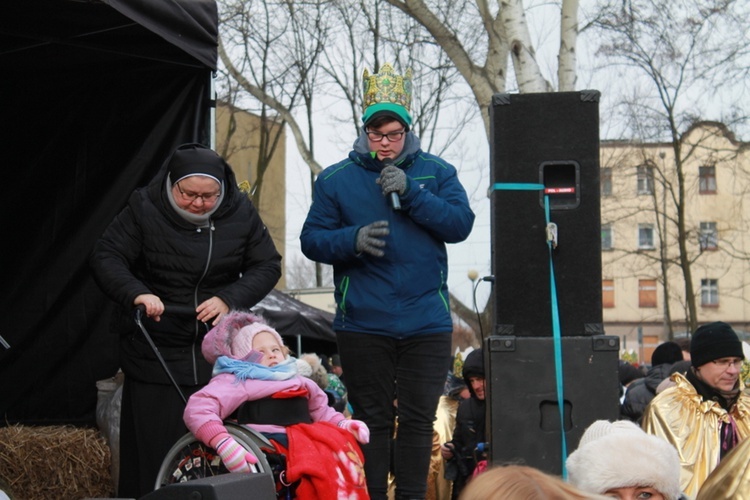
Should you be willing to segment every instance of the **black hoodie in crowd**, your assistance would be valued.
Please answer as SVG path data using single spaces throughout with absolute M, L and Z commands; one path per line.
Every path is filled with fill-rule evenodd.
M 454 480 L 452 498 L 456 499 L 472 475 L 478 461 L 486 459 L 486 452 L 477 452 L 477 445 L 486 442 L 485 429 L 485 400 L 478 399 L 469 382 L 469 377 L 485 377 L 482 349 L 476 349 L 467 356 L 463 366 L 463 378 L 471 394 L 469 398 L 460 402 L 457 412 L 453 438 L 450 442 L 454 447 L 454 458 L 450 460 L 446 467 L 446 479 Z M 449 471 L 454 470 L 453 477 L 449 477 Z

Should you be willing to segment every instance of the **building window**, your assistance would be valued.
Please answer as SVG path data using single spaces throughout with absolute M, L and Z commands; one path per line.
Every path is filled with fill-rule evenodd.
M 717 189 L 715 166 L 700 166 L 699 169 L 699 194 L 711 194 L 716 193 Z
M 718 235 L 716 222 L 700 222 L 699 240 L 700 248 L 702 250 L 716 250 L 718 245 Z
M 612 196 L 612 169 L 608 167 L 600 169 L 601 194 L 603 196 Z
M 701 279 L 701 305 L 708 307 L 717 307 L 719 304 L 719 299 L 718 280 L 714 279 Z
M 613 250 L 613 232 L 611 224 L 603 224 L 601 227 L 601 244 L 602 250 Z
M 615 297 L 614 280 L 610 279 L 602 279 L 602 306 L 605 308 L 615 308 Z
M 637 168 L 637 194 L 642 195 L 653 194 L 654 180 L 653 167 L 642 165 Z
M 638 290 L 639 294 L 639 307 L 644 308 L 650 308 L 657 307 L 656 280 L 639 280 Z
M 652 225 L 648 224 L 639 224 L 638 229 L 638 249 L 645 250 L 650 250 L 655 248 L 654 243 L 654 230 Z

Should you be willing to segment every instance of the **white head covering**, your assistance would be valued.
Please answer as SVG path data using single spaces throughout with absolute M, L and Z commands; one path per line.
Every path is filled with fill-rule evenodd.
M 677 452 L 671 444 L 660 438 L 646 433 L 631 421 L 614 421 L 598 420 L 589 426 L 582 437 L 579 446 L 568 458 L 566 462 L 570 482 L 580 489 L 591 493 L 602 494 L 613 488 L 644 486 L 652 487 L 665 496 L 666 500 L 678 500 L 681 494 L 680 481 L 680 460 Z

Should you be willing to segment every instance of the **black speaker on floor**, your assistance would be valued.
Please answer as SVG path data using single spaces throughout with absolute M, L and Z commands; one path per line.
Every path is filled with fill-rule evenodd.
M 490 336 L 485 340 L 484 353 L 486 382 L 489 459 L 491 464 L 523 463 L 552 474 L 561 475 L 564 461 L 562 440 L 564 433 L 568 455 L 576 448 L 583 432 L 590 424 L 599 419 L 612 420 L 619 418 L 619 383 L 618 374 L 619 340 L 617 336 L 596 336 L 560 337 L 562 377 L 561 382 L 564 414 L 561 420 L 555 359 L 554 337 L 538 337 Z
M 495 94 L 491 108 L 491 169 L 492 265 L 495 282 L 494 288 L 495 334 L 519 336 L 552 336 L 550 265 L 544 197 L 548 195 L 550 220 L 557 226 L 557 245 L 552 254 L 556 283 L 561 333 L 564 337 L 602 334 L 600 189 L 599 181 L 599 91 L 591 91 L 529 94 Z
M 231 473 L 173 484 L 163 487 L 143 496 L 138 500 L 245 500 L 249 498 L 256 500 L 276 500 L 275 483 L 272 475 L 267 473 L 251 474 Z

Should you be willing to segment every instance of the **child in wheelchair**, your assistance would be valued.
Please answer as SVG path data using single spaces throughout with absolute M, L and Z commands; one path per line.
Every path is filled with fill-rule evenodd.
M 265 435 L 287 459 L 284 484 L 300 481 L 295 490 L 298 498 L 335 498 L 345 491 L 347 498 L 368 498 L 364 476 L 363 455 L 357 443 L 367 444 L 369 440 L 369 430 L 363 422 L 347 418 L 328 404 L 328 396 L 314 381 L 298 374 L 297 365 L 278 332 L 253 313 L 230 311 L 206 336 L 202 344 L 202 352 L 207 361 L 214 364 L 213 375 L 208 385 L 190 397 L 184 412 L 184 421 L 195 437 L 217 451 L 229 472 L 249 472 L 258 459 L 234 439 L 227 431 L 223 420 L 233 419 Z M 321 470 L 328 470 L 329 474 L 321 474 Z

